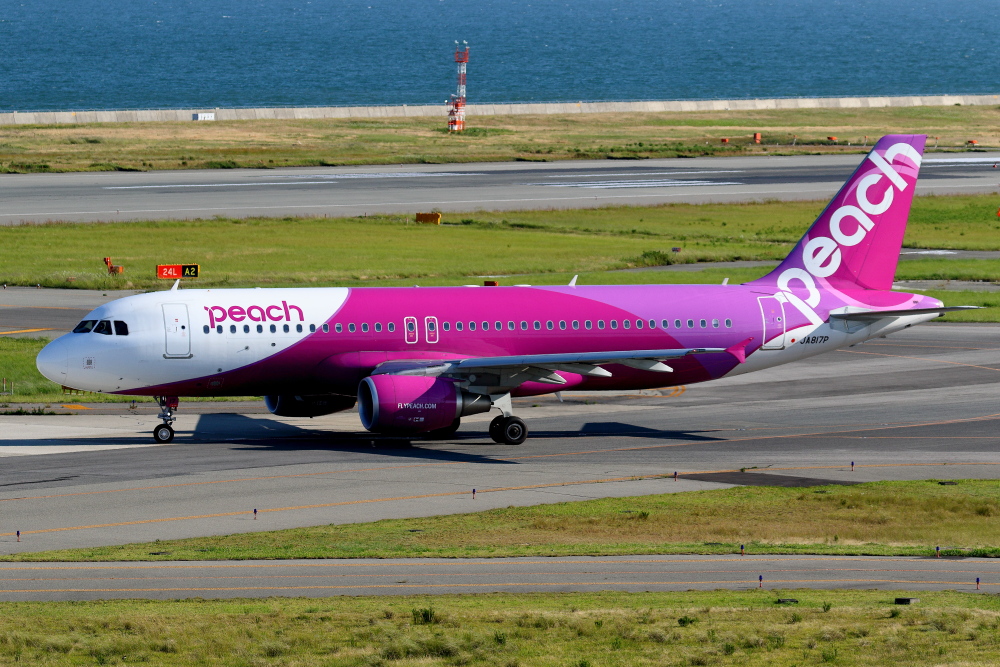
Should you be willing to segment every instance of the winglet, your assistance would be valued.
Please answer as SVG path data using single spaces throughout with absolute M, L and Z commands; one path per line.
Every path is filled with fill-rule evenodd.
M 177 291 L 180 283 L 180 279 L 177 279 L 169 291 Z
M 578 275 L 574 275 L 574 276 L 569 283 L 568 286 L 573 286 L 575 288 L 578 277 Z
M 726 349 L 725 351 L 731 354 L 741 364 L 746 362 L 746 347 L 754 338 L 750 337 Z

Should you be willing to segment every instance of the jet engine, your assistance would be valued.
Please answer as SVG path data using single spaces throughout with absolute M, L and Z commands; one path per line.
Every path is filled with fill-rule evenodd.
M 315 417 L 350 409 L 354 407 L 356 399 L 351 396 L 328 394 L 330 395 L 270 395 L 264 397 L 266 407 L 273 414 L 284 417 Z
M 450 427 L 463 416 L 488 412 L 493 406 L 488 396 L 467 391 L 450 380 L 424 376 L 376 375 L 365 378 L 360 384 L 358 393 L 359 413 L 363 426 L 371 432 L 423 433 Z

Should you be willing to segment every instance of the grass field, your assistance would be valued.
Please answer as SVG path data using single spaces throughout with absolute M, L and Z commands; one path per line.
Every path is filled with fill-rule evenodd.
M 858 151 L 866 136 L 869 144 L 885 133 L 925 133 L 932 137 L 928 147 L 961 151 L 970 138 L 985 146 L 1000 146 L 1000 106 L 955 106 L 866 109 L 823 109 L 663 113 L 508 116 L 470 117 L 466 133 L 448 135 L 445 116 L 429 118 L 222 121 L 210 123 L 178 122 L 0 127 L 0 172 L 34 172 L 80 170 L 132 170 L 241 167 L 262 168 L 299 165 L 384 164 L 599 158 L 635 158 L 770 153 L 779 154 Z M 753 132 L 762 132 L 762 145 L 751 142 Z M 837 145 L 826 139 L 837 135 Z
M 0 396 L 0 406 L 13 402 L 23 402 L 34 399 L 44 402 L 63 400 L 69 398 L 62 396 L 61 387 L 40 375 L 35 365 L 35 358 L 48 339 L 19 338 L 0 336 L 0 374 L 9 382 L 13 382 L 15 392 L 14 396 Z
M 552 211 L 485 212 L 445 214 L 443 226 L 417 225 L 406 217 L 217 219 L 196 221 L 116 223 L 89 225 L 61 223 L 0 227 L 0 281 L 10 284 L 107 289 L 163 289 L 164 283 L 154 279 L 156 263 L 199 263 L 203 269 L 197 287 L 430 284 L 478 282 L 481 276 L 511 276 L 514 282 L 560 282 L 572 275 L 659 264 L 741 260 L 781 260 L 824 207 L 823 202 L 768 202 L 740 204 L 672 205 Z M 1000 251 L 1000 222 L 996 194 L 946 197 L 923 197 L 916 199 L 904 244 L 909 247 Z M 903 263 L 900 277 L 1000 279 L 1000 261 L 955 262 L 929 259 Z M 107 255 L 126 268 L 123 275 L 109 277 L 101 260 Z M 677 281 L 677 277 L 643 274 L 642 280 Z M 634 278 L 608 276 L 608 280 L 625 281 Z
M 719 490 L 605 499 L 528 507 L 512 507 L 467 514 L 349 524 L 115 546 L 0 556 L 7 561 L 122 561 L 329 558 L 472 557 L 658 554 L 732 554 L 744 543 L 750 553 L 853 554 L 876 555 L 931 555 L 939 544 L 945 553 L 1000 557 L 1000 480 L 962 480 L 955 486 L 943 486 L 931 481 L 885 482 L 813 488 L 741 487 Z M 267 521 L 268 509 L 263 509 L 260 516 Z
M 603 667 L 718 665 L 958 665 L 993 665 L 1000 646 L 1000 603 L 995 596 L 949 592 L 799 591 L 748 590 L 743 592 L 504 594 L 465 596 L 237 600 L 123 601 L 0 604 L 0 662 L 46 665 L 129 664 L 261 667 L 273 665 L 368 667 L 436 665 Z M 919 606 L 898 608 L 891 603 L 896 595 L 920 597 Z M 777 597 L 791 593 L 800 603 L 792 607 L 776 604 Z

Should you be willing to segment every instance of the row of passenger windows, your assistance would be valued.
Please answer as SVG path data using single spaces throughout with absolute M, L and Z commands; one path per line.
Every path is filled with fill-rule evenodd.
M 113 335 L 127 336 L 129 332 L 127 323 L 123 321 L 99 320 L 83 320 L 73 329 L 73 333 L 97 333 L 107 335 Z
M 255 326 L 256 333 L 264 333 L 265 327 L 260 323 Z M 278 333 L 277 325 L 271 323 L 268 328 L 270 333 Z M 243 333 L 251 333 L 251 325 L 244 324 L 242 328 Z M 237 325 L 229 325 L 229 332 L 233 334 L 237 333 L 238 329 Z M 295 327 L 295 333 L 303 333 L 303 325 L 298 323 Z M 284 333 L 291 333 L 290 325 L 286 324 L 281 326 Z M 316 332 L 317 328 L 316 324 L 310 324 L 308 328 L 310 333 Z M 224 326 L 220 324 L 215 327 L 216 331 L 220 334 L 224 332 Z M 206 334 L 210 333 L 211 329 L 210 325 L 203 325 L 203 332 Z M 322 332 L 329 332 L 329 326 L 326 324 L 322 325 Z
M 691 319 L 683 320 L 679 319 L 673 320 L 673 327 L 668 319 L 660 320 L 660 328 L 665 329 L 703 329 L 720 327 L 731 328 L 734 323 L 728 318 L 721 322 L 717 319 L 701 319 L 697 320 Z M 478 327 L 483 331 L 491 331 L 491 323 L 487 321 L 480 322 L 454 322 L 454 331 L 476 331 Z M 557 322 L 549 320 L 544 325 L 546 330 L 554 330 L 557 325 L 560 330 L 579 330 L 582 326 L 580 320 L 574 320 L 569 323 L 563 319 Z M 513 321 L 506 322 L 507 331 L 529 331 L 529 321 L 520 321 L 519 326 Z M 613 319 L 607 322 L 598 319 L 595 326 L 599 330 L 604 330 L 609 326 L 611 330 L 618 330 L 620 321 Z M 637 329 L 644 329 L 647 325 L 651 330 L 657 327 L 656 321 L 636 319 L 633 325 Z M 591 331 L 594 327 L 594 320 L 583 320 L 583 329 Z M 633 327 L 632 320 L 621 320 L 621 327 L 627 331 Z M 492 330 L 500 331 L 504 329 L 503 322 L 496 321 L 492 323 Z M 411 320 L 406 323 L 407 331 L 416 332 L 416 322 Z M 536 320 L 531 323 L 531 329 L 538 331 L 542 329 L 542 322 Z M 355 333 L 359 327 L 354 323 L 350 323 L 346 325 L 348 333 Z M 426 323 L 428 331 L 436 331 L 436 322 L 429 319 Z M 441 322 L 441 328 L 447 332 L 452 330 L 452 322 Z M 384 330 L 382 323 L 373 323 L 374 333 L 380 333 Z M 367 334 L 370 330 L 369 323 L 360 323 L 360 331 Z M 395 331 L 395 324 L 390 322 L 385 325 L 385 329 L 391 333 Z M 268 327 L 269 333 L 278 333 L 277 325 L 271 323 Z M 338 323 L 334 327 L 336 333 L 342 333 L 345 325 Z M 265 329 L 264 325 L 258 323 L 255 327 L 257 333 L 264 333 Z M 282 333 L 291 333 L 290 325 L 285 324 L 281 326 Z M 233 334 L 238 332 L 237 324 L 229 325 L 229 332 Z M 317 325 L 311 323 L 308 327 L 310 333 L 317 332 Z M 251 333 L 251 325 L 242 325 L 243 333 Z M 303 333 L 303 324 L 296 324 L 295 333 Z M 217 333 L 224 333 L 224 326 L 220 324 L 215 327 Z M 325 333 L 329 332 L 329 324 L 323 324 L 320 329 Z M 207 335 L 212 329 L 206 324 L 202 329 Z M 120 324 L 124 326 L 124 322 L 115 322 L 116 327 Z M 127 326 L 124 333 L 118 335 L 127 335 Z

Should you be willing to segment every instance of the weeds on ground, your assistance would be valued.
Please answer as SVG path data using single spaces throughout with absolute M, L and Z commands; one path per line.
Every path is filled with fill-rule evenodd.
M 509 594 L 433 597 L 434 623 L 424 621 L 430 598 L 389 596 L 311 599 L 131 601 L 32 603 L 3 603 L 0 618 L 0 661 L 39 664 L 148 664 L 443 665 L 642 665 L 830 664 L 845 665 L 924 664 L 929 656 L 952 663 L 987 664 L 993 660 L 1000 640 L 997 600 L 986 595 L 921 592 L 921 606 L 901 612 L 891 604 L 893 596 L 910 593 L 863 591 L 799 591 L 801 620 L 789 625 L 785 611 L 773 605 L 777 592 L 751 590 L 746 592 Z M 820 599 L 833 599 L 836 609 L 823 613 Z

